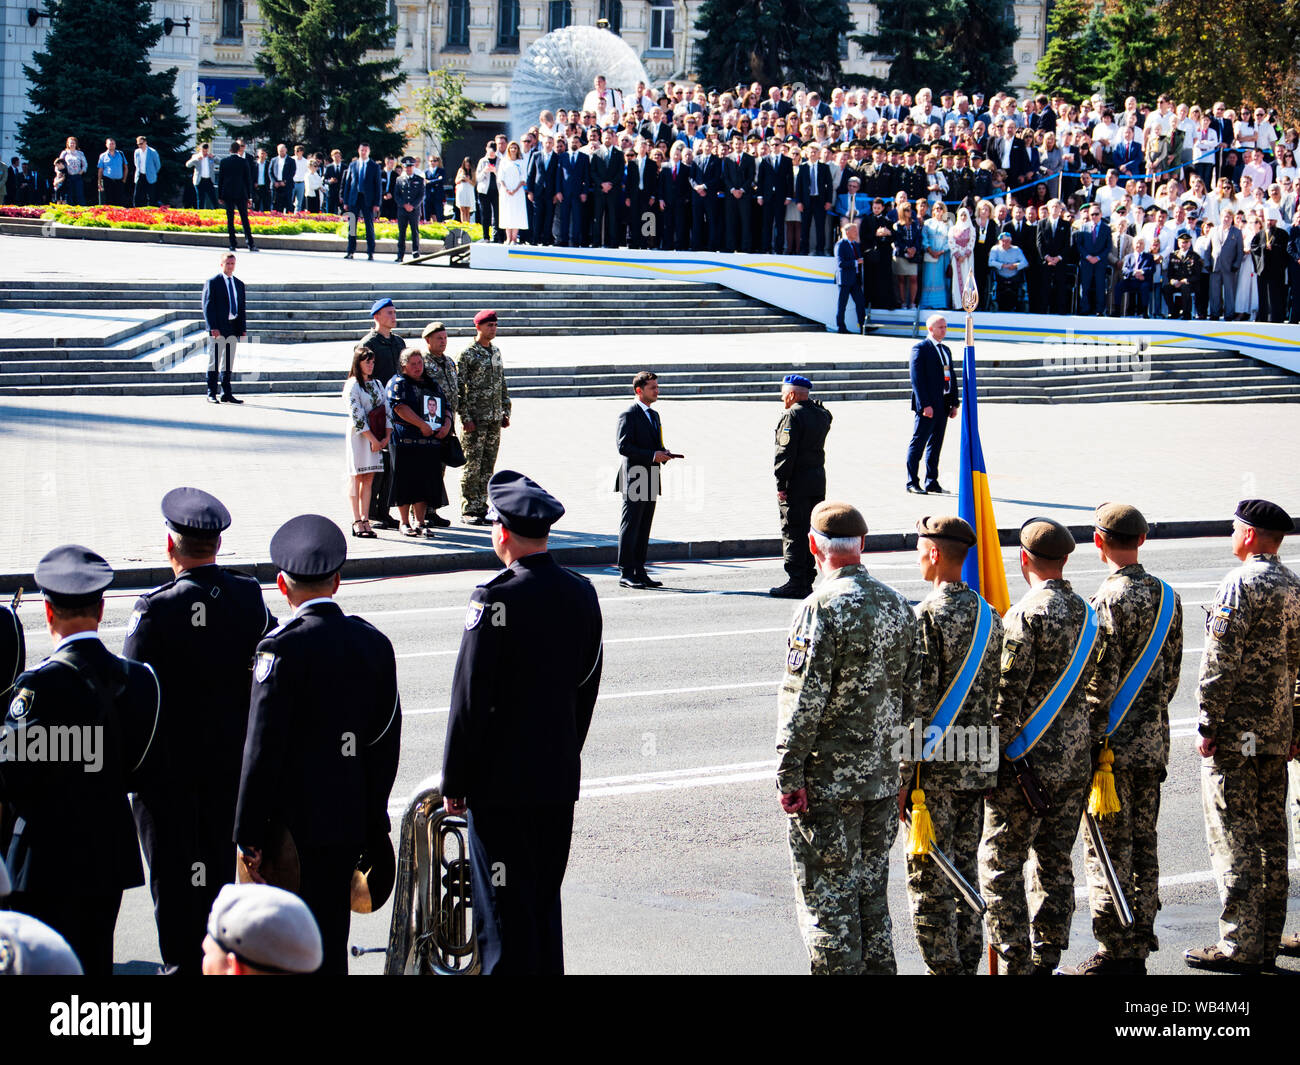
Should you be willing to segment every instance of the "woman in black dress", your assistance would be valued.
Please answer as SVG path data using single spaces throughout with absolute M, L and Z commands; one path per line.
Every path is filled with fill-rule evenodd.
M 399 372 L 389 381 L 387 390 L 396 440 L 393 498 L 399 509 L 402 535 L 412 537 L 421 535 L 428 500 L 440 498 L 441 486 L 440 441 L 450 433 L 451 419 L 447 416 L 445 400 L 435 380 L 424 377 L 424 363 L 420 349 L 412 347 L 404 350 L 399 358 Z M 425 528 L 422 535 L 433 538 L 433 528 Z

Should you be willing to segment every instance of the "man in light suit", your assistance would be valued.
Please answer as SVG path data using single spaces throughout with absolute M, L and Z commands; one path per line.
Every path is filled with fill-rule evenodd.
M 1213 263 L 1209 281 L 1209 319 L 1216 320 L 1222 312 L 1223 320 L 1232 320 L 1234 316 L 1235 295 L 1237 286 L 1237 273 L 1243 259 L 1243 243 L 1241 233 L 1235 226 L 1231 215 L 1225 212 L 1220 223 L 1214 230 L 1211 236 Z
M 209 143 L 201 143 L 194 155 L 185 163 L 186 167 L 193 170 L 192 181 L 195 191 L 196 201 L 198 209 L 215 209 L 217 196 L 216 188 L 217 168 L 217 161 L 212 155 Z
M 210 334 L 210 351 L 207 375 L 207 402 L 218 403 L 217 389 L 219 364 L 222 393 L 219 402 L 239 404 L 243 401 L 234 396 L 231 387 L 234 354 L 239 340 L 246 335 L 245 283 L 234 277 L 236 257 L 232 251 L 221 255 L 222 272 L 205 282 L 202 297 L 203 314 Z
M 154 205 L 156 201 L 155 190 L 161 167 L 161 160 L 158 152 L 147 144 L 147 138 L 139 135 L 133 159 L 135 174 L 133 205 L 137 207 Z
M 906 458 L 908 492 L 920 494 L 945 492 L 937 480 L 939 459 L 948 419 L 957 417 L 959 406 L 959 392 L 951 353 L 944 341 L 947 330 L 946 318 L 937 312 L 926 319 L 927 339 L 914 346 L 910 356 L 911 404 L 914 415 L 914 430 Z M 924 450 L 926 465 L 926 481 L 923 489 L 918 479 L 919 462 Z
M 1095 204 L 1089 208 L 1087 220 L 1075 234 L 1075 245 L 1078 261 L 1083 297 L 1080 314 L 1101 316 L 1104 312 L 1105 282 L 1111 247 L 1111 236 L 1109 226 L 1102 220 L 1100 207 Z
M 619 415 L 616 440 L 622 462 L 614 487 L 623 497 L 619 536 L 618 563 L 620 570 L 619 586 L 640 589 L 662 587 L 662 583 L 652 579 L 646 569 L 646 557 L 651 526 L 659 490 L 659 467 L 676 456 L 664 447 L 662 429 L 658 414 L 651 409 L 659 394 L 657 375 L 649 371 L 642 371 L 632 380 L 637 402 Z
M 356 249 L 357 222 L 364 222 L 366 232 L 367 258 L 373 261 L 375 244 L 374 223 L 379 211 L 381 199 L 380 169 L 378 164 L 369 157 L 370 145 L 363 142 L 358 147 L 358 157 L 350 163 L 343 184 L 343 206 L 348 218 L 348 241 L 345 259 L 352 259 Z
M 582 241 L 583 206 L 587 200 L 591 185 L 590 157 L 582 150 L 582 139 L 576 134 L 570 138 L 568 151 L 559 154 L 555 200 L 558 225 L 557 245 L 579 247 Z

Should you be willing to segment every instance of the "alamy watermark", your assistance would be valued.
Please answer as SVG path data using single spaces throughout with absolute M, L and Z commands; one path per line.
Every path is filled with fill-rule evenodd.
M 925 726 L 919 718 L 908 724 L 900 724 L 891 729 L 890 758 L 897 762 L 913 762 L 974 763 L 984 772 L 995 772 L 1000 761 L 999 732 L 997 726 L 954 726 L 944 732 L 936 726 Z M 934 748 L 928 759 L 924 753 L 932 744 Z

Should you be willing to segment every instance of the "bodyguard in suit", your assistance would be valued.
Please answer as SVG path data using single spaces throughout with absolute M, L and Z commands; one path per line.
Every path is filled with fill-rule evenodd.
M 258 211 L 266 211 L 270 210 L 272 200 L 271 175 L 271 163 L 264 148 L 259 148 L 251 167 L 254 209 Z
M 345 258 L 352 258 L 356 249 L 356 231 L 358 222 L 363 222 L 365 226 L 368 259 L 373 260 L 375 243 L 374 224 L 379 212 L 382 193 L 380 167 L 375 161 L 369 158 L 370 145 L 363 142 L 358 147 L 358 156 L 348 166 L 344 181 L 342 199 L 345 213 L 350 216 L 348 223 L 348 242 Z
M 944 492 L 937 480 L 939 459 L 948 419 L 956 417 L 959 409 L 959 392 L 951 353 L 944 341 L 947 331 L 946 317 L 936 313 L 926 320 L 927 338 L 913 347 L 910 357 L 911 405 L 914 415 L 914 429 L 906 459 L 907 491 L 918 494 Z M 919 463 L 924 450 L 926 466 L 926 479 L 924 489 L 918 480 Z
M 331 162 L 325 166 L 323 173 L 323 185 L 324 203 L 323 212 L 329 214 L 339 214 L 343 184 L 347 169 L 343 161 L 341 150 L 335 149 L 331 153 Z
M 665 448 L 659 415 L 651 408 L 660 394 L 657 375 L 649 371 L 642 371 L 632 380 L 637 402 L 620 414 L 617 427 L 616 441 L 621 460 L 621 467 L 616 478 L 615 490 L 623 493 L 618 552 L 620 586 L 636 588 L 661 587 L 662 583 L 650 578 L 646 568 L 646 558 L 651 525 L 659 491 L 659 467 L 676 456 Z
M 811 399 L 812 381 L 803 375 L 789 374 L 783 380 L 781 392 L 784 412 L 777 426 L 774 467 L 782 535 L 784 565 L 788 579 L 784 584 L 768 590 L 771 597 L 801 599 L 811 593 L 817 568 L 808 546 L 812 510 L 826 497 L 825 440 L 832 423 L 832 414 L 818 401 Z
M 1222 312 L 1223 320 L 1233 320 L 1237 281 L 1237 273 L 1244 256 L 1241 230 L 1235 227 L 1231 214 L 1225 211 L 1219 225 L 1215 227 L 1211 235 L 1213 262 L 1209 280 L 1209 319 L 1217 319 Z
M 1070 223 L 1063 217 L 1063 208 L 1060 199 L 1052 199 L 1047 206 L 1047 217 L 1039 222 L 1037 234 L 1037 252 L 1041 271 L 1042 309 L 1048 313 L 1065 314 L 1069 310 L 1071 293 L 1069 267 L 1072 248 Z
M 711 142 L 705 141 L 700 144 L 692 165 L 691 182 L 692 234 L 691 251 L 720 250 L 722 238 L 722 168 L 718 159 L 713 156 Z
M 738 136 L 732 142 L 730 154 L 724 159 L 722 182 L 724 194 L 726 231 L 723 251 L 729 252 L 749 252 L 752 246 L 751 226 L 753 201 L 756 183 L 756 165 L 754 157 L 746 153 Z
M 649 142 L 641 138 L 637 143 L 637 157 L 627 165 L 624 190 L 625 196 L 624 202 L 628 213 L 629 247 L 635 249 L 656 247 L 662 221 L 657 210 L 659 187 L 659 167 L 648 155 Z M 643 232 L 648 220 L 654 225 L 648 234 Z
M 568 151 L 560 153 L 558 162 L 556 194 L 556 214 L 558 230 L 557 242 L 559 246 L 581 247 L 582 235 L 583 207 L 590 193 L 592 178 L 590 157 L 581 150 L 582 144 L 581 138 L 575 134 L 570 139 Z
M 548 246 L 554 243 L 553 229 L 556 205 L 555 198 L 559 168 L 559 155 L 555 150 L 555 139 L 551 136 L 544 136 L 542 148 L 534 153 L 526 177 L 526 193 L 533 210 L 533 239 L 538 244 Z
M 210 334 L 207 379 L 207 397 L 209 403 L 217 403 L 218 369 L 220 365 L 221 402 L 239 404 L 243 401 L 234 396 L 231 387 L 234 355 L 239 340 L 246 335 L 246 311 L 244 282 L 234 276 L 236 257 L 232 251 L 221 255 L 222 272 L 205 281 L 202 298 L 203 315 Z
M 579 792 L 582 753 L 598 693 L 602 666 L 602 618 L 596 593 L 589 580 L 557 565 L 547 550 L 549 529 L 565 512 L 560 502 L 523 474 L 503 469 L 488 484 L 493 549 L 506 568 L 471 594 L 453 679 L 442 772 L 444 807 L 467 820 L 475 932 L 483 973 L 503 975 L 564 972 L 561 890 L 570 848 L 574 808 Z
M 103 616 L 103 593 L 114 577 L 105 559 L 80 545 L 65 545 L 46 554 L 35 568 L 35 579 L 45 596 L 45 621 L 56 650 L 38 666 L 17 678 L 0 733 L 0 802 L 4 807 L 4 824 L 0 826 L 0 848 L 14 885 L 7 906 L 42 921 L 60 934 L 78 955 L 87 976 L 111 976 L 114 930 L 123 890 L 144 884 L 138 844 L 127 795 L 140 787 L 156 761 L 151 758 L 159 715 L 160 687 L 150 667 L 115 656 L 101 643 L 97 631 Z M 47 754 L 39 759 L 21 756 L 39 742 Z M 50 757 L 52 743 L 63 743 L 62 757 Z
M 247 722 L 253 657 L 259 642 L 276 625 L 255 578 L 218 566 L 216 557 L 231 516 L 220 500 L 196 488 L 181 487 L 165 494 L 161 509 L 167 529 L 166 554 L 175 579 L 138 599 L 128 624 L 123 655 L 153 668 L 163 694 L 155 746 L 161 766 L 137 795 L 133 811 L 150 872 L 150 884 L 164 968 L 182 974 L 199 975 L 207 917 L 222 885 L 234 881 L 233 826 Z
M 1109 258 L 1111 247 L 1110 227 L 1102 218 L 1101 208 L 1094 203 L 1088 210 L 1086 222 L 1077 229 L 1074 238 L 1074 245 L 1079 267 L 1080 282 L 1083 294 L 1079 313 L 1087 315 L 1102 315 L 1104 311 L 1106 274 L 1109 268 Z
M 624 197 L 625 159 L 623 152 L 615 145 L 613 130 L 605 129 L 602 146 L 593 152 L 591 159 L 594 211 L 591 234 L 592 247 L 616 248 L 620 246 L 618 219 L 618 207 Z
M 231 152 L 221 164 L 218 170 L 218 202 L 226 209 L 229 244 L 230 250 L 234 252 L 236 245 L 234 214 L 238 209 L 248 250 L 256 251 L 247 212 L 252 203 L 252 189 L 249 170 L 244 154 L 245 148 L 243 141 L 236 139 L 231 146 Z
M 819 161 L 820 152 L 816 146 L 809 146 L 808 151 L 808 162 L 801 166 L 795 184 L 795 199 L 801 206 L 801 237 L 799 254 L 826 255 L 825 220 L 827 210 L 833 201 L 834 189 L 830 168 L 824 163 Z M 809 238 L 815 235 L 815 241 Z
M 793 197 L 793 167 L 789 158 L 775 144 L 772 151 L 758 162 L 756 177 L 756 194 L 762 213 L 759 246 L 760 253 L 766 254 L 770 252 L 782 254 L 784 250 L 784 223 L 787 201 Z
M 671 147 L 669 160 L 660 170 L 660 199 L 663 213 L 661 223 L 661 250 L 689 250 L 692 218 L 692 195 L 691 176 L 692 166 L 685 161 L 685 154 L 679 142 Z
M 369 856 L 391 846 L 387 807 L 399 760 L 401 717 L 394 653 L 388 638 L 359 617 L 345 615 L 334 599 L 346 553 L 346 538 L 334 522 L 320 515 L 300 515 L 285 523 L 270 541 L 270 558 L 279 571 L 275 584 L 295 612 L 257 646 L 249 716 L 236 809 L 234 839 L 249 871 L 258 876 L 266 848 L 286 829 L 296 848 L 300 867 L 299 894 L 318 922 L 324 951 L 323 974 L 346 975 L 352 877 L 357 868 L 369 868 Z

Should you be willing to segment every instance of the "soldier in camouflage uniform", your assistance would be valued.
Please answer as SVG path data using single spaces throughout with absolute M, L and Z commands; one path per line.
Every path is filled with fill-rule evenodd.
M 918 781 L 914 744 L 909 735 L 900 767 L 900 811 L 914 787 L 922 789 L 933 824 L 936 844 L 972 885 L 978 881 L 977 856 L 984 815 L 983 793 L 996 782 L 998 747 L 991 731 L 1002 646 L 1002 623 L 995 611 L 982 663 L 944 743 L 936 750 L 934 759 L 922 762 Z M 965 662 L 975 636 L 979 595 L 961 580 L 962 565 L 976 535 L 968 523 L 956 516 L 928 516 L 917 522 L 918 562 L 923 578 L 932 582 L 934 590 L 916 607 L 921 651 L 919 708 L 925 718 L 912 725 L 914 736 L 922 734 Z M 918 947 L 931 973 L 939 975 L 975 974 L 984 949 L 981 918 L 955 900 L 952 886 L 929 857 L 907 855 L 907 889 Z M 992 757 L 981 760 L 981 749 Z
M 1285 806 L 1288 760 L 1300 745 L 1294 701 L 1300 662 L 1300 577 L 1279 562 L 1278 553 L 1285 535 L 1294 530 L 1292 519 L 1279 506 L 1264 500 L 1244 500 L 1235 511 L 1232 551 L 1243 564 L 1223 578 L 1207 621 L 1206 641 L 1199 672 L 1198 693 L 1203 810 L 1208 845 L 1222 903 L 1219 943 L 1185 952 L 1189 967 L 1235 972 L 1257 972 L 1273 965 L 1280 946 L 1286 911 L 1288 881 Z
M 1097 817 L 1102 837 L 1134 918 L 1133 927 L 1124 929 L 1090 836 L 1085 834 L 1085 860 L 1093 928 L 1100 949 L 1081 965 L 1067 972 L 1071 975 L 1142 975 L 1148 953 L 1159 949 L 1154 924 L 1159 905 L 1159 872 L 1156 831 L 1170 745 L 1168 708 L 1179 683 L 1183 647 L 1181 599 L 1174 592 L 1170 625 L 1151 669 L 1115 732 L 1105 741 L 1109 712 L 1116 693 L 1153 637 L 1161 600 L 1160 582 L 1138 562 L 1138 551 L 1149 529 L 1143 515 L 1133 506 L 1107 502 L 1096 509 L 1094 543 L 1111 573 L 1091 600 L 1099 621 L 1097 665 L 1086 691 L 1093 749 L 1099 752 L 1104 740 L 1113 754 L 1113 775 L 1120 811 Z
M 424 381 L 438 386 L 444 399 L 447 413 L 454 421 L 459 402 L 458 377 L 455 362 L 446 354 L 447 336 L 445 325 L 440 321 L 427 323 L 421 335 L 426 347 L 423 352 L 424 370 Z M 449 502 L 444 485 L 445 465 L 440 463 L 437 478 L 439 486 L 438 498 L 429 500 L 424 523 L 425 527 L 448 527 L 452 523 L 435 512 Z
M 817 569 L 808 547 L 811 510 L 826 497 L 825 440 L 831 426 L 832 416 L 821 403 L 810 398 L 812 383 L 807 377 L 791 373 L 782 382 L 782 399 L 785 409 L 777 428 L 774 467 L 787 582 L 769 591 L 772 597 L 802 599 L 811 592 Z
M 1051 974 L 1068 944 L 1070 922 L 1075 906 L 1071 853 L 1084 809 L 1090 782 L 1089 730 L 1085 692 L 1095 661 L 1095 643 L 1079 677 L 1056 715 L 1032 749 L 1031 763 L 1051 801 L 1051 809 L 1041 816 L 1031 808 L 1004 753 L 1067 670 L 1083 628 L 1088 607 L 1063 577 L 1063 568 L 1076 543 L 1066 527 L 1049 518 L 1033 518 L 1020 529 L 1020 570 L 1031 588 L 1005 615 L 999 691 L 994 719 L 1004 757 L 996 787 L 986 796 L 984 829 L 979 856 L 981 889 L 988 906 L 987 929 L 1008 974 Z M 1024 867 L 1032 851 L 1036 863 L 1026 903 Z
M 886 894 L 889 849 L 896 836 L 895 773 L 891 750 L 900 722 L 916 717 L 919 661 L 915 619 L 906 598 L 868 575 L 859 557 L 867 526 L 860 513 L 848 504 L 825 501 L 814 510 L 811 521 L 814 554 L 825 580 L 797 609 L 789 637 L 786 669 L 778 699 L 777 780 L 782 808 L 789 816 L 789 838 L 796 889 L 796 913 L 814 974 L 892 974 L 896 971 Z
M 1293 757 L 1287 766 L 1290 784 L 1290 803 L 1292 839 L 1298 859 L 1300 856 L 1300 758 Z M 1300 957 L 1300 935 L 1286 933 L 1282 938 L 1279 953 L 1294 957 Z M 1300 676 L 1298 676 L 1294 696 L 1295 715 L 1300 719 Z
M 459 395 L 458 407 L 464 433 L 462 442 L 466 457 L 461 480 L 462 520 L 469 525 L 491 525 L 487 518 L 487 484 L 493 473 L 499 447 L 501 429 L 509 426 L 511 406 L 500 353 L 493 343 L 497 330 L 496 311 L 484 310 L 475 315 L 476 341 L 461 354 L 457 364 Z

